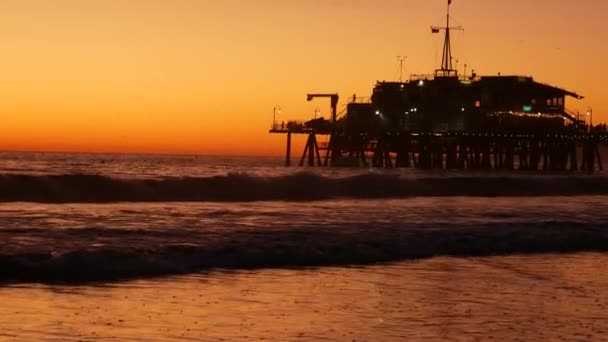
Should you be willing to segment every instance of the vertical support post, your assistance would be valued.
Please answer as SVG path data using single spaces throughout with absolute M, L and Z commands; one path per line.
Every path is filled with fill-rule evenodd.
M 595 147 L 593 143 L 593 142 L 588 141 L 588 140 L 584 142 L 583 147 L 583 164 L 582 169 L 588 173 L 591 174 L 595 172 L 595 157 L 596 159 L 595 151 Z
M 565 171 L 567 170 L 568 158 L 568 145 L 563 142 L 561 142 L 560 145 L 560 149 L 561 153 L 560 158 L 560 171 Z
M 286 153 L 285 166 L 288 167 L 291 165 L 291 132 L 288 132 L 287 134 L 287 138 Z
M 421 168 L 426 169 L 430 169 L 432 166 L 432 161 L 431 140 L 430 133 L 425 133 L 421 139 L 420 149 L 419 164 Z
M 595 143 L 595 152 L 597 159 L 599 170 L 601 171 L 605 170 L 603 168 L 603 164 L 601 159 L 601 155 L 599 149 L 599 144 L 597 143 Z
M 496 154 L 497 162 L 496 160 L 497 168 L 500 169 L 504 168 L 505 157 L 505 153 L 504 138 L 500 137 L 497 143 L 496 144 Z
M 376 144 L 372 158 L 372 167 L 379 168 L 377 167 L 382 167 L 383 163 L 382 143 L 381 138 L 377 138 L 376 143 Z
M 342 149 L 345 147 L 344 142 L 344 138 L 341 139 L 335 129 L 334 129 L 332 134 L 332 138 L 331 138 L 333 142 L 331 149 L 331 161 L 334 165 L 339 162 L 342 158 Z
M 530 162 L 529 169 L 535 171 L 539 170 L 540 158 L 539 144 L 538 140 L 534 139 L 531 143 L 530 148 Z
M 334 153 L 333 152 L 335 141 L 335 136 L 333 132 L 330 136 L 324 161 L 323 166 L 325 166 L 325 167 L 329 166 L 330 155 Z M 333 158 L 332 156 L 332 160 L 333 162 Z
M 544 142 L 542 152 L 543 150 L 543 171 L 545 171 L 549 170 L 549 162 L 550 164 L 549 157 L 549 148 L 548 143 L 545 143 Z
M 578 169 L 578 163 L 577 148 L 576 143 L 570 143 L 569 147 L 570 153 L 570 171 L 577 171 Z
M 587 167 L 587 161 L 588 163 L 587 157 L 588 159 L 587 146 L 587 142 L 583 142 L 582 145 L 582 158 L 580 170 L 583 171 L 585 171 Z
M 486 169 L 490 169 L 492 168 L 491 161 L 491 148 L 490 143 L 487 139 L 483 139 L 482 142 L 482 168 Z
M 321 159 L 321 157 L 318 145 L 316 138 L 314 140 L 314 147 L 316 154 L 318 166 L 322 166 L 323 165 Z
M 522 170 L 528 170 L 529 168 L 528 156 L 529 152 L 528 142 L 526 141 L 520 141 L 519 144 L 519 169 Z
M 307 140 L 303 153 L 302 157 L 300 161 L 300 166 L 304 166 L 304 162 L 307 156 L 308 156 L 308 166 L 314 166 L 315 162 L 315 155 L 316 149 L 315 151 L 316 143 L 316 138 L 314 133 L 310 133 Z
M 308 166 L 312 167 L 313 165 L 314 167 L 315 159 L 315 148 L 316 140 L 315 135 L 316 134 L 313 133 L 309 134 L 308 145 L 308 149 L 309 153 L 308 158 Z
M 437 140 L 436 140 L 433 145 L 433 155 L 434 153 L 433 162 L 433 168 L 436 168 L 443 169 L 443 146 L 441 141 Z
M 395 163 L 397 168 L 408 168 L 411 166 L 409 157 L 410 149 L 410 138 L 409 133 L 401 133 L 399 139 L 398 146 L 398 150 Z
M 501 166 L 499 160 L 499 156 L 500 152 L 499 149 L 499 145 L 496 139 L 494 139 L 493 149 L 494 165 L 494 169 L 498 169 L 502 167 Z
M 384 166 L 387 168 L 393 168 L 393 164 L 391 156 L 389 150 L 385 150 L 384 154 L 385 154 L 384 160 L 385 164 Z
M 586 145 L 587 165 L 586 163 L 588 173 L 591 174 L 595 172 L 595 155 L 594 146 L 592 142 L 587 142 Z
M 465 169 L 467 165 L 467 147 L 465 141 L 461 138 L 458 145 L 458 166 L 456 166 L 460 169 Z
M 447 154 L 446 159 L 446 169 L 453 169 L 457 168 L 458 163 L 457 160 L 457 146 L 455 142 L 450 142 L 447 144 L 446 151 Z
M 514 147 L 512 139 L 508 139 L 506 142 L 505 155 L 505 160 L 504 167 L 510 170 L 514 170 Z

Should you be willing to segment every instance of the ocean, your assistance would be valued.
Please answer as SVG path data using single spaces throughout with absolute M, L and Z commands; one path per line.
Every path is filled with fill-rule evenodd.
M 282 158 L 38 153 L 5 153 L 0 153 L 0 341 L 185 341 L 288 341 L 535 340 L 608 340 L 608 175 L 485 171 L 432 171 L 356 168 L 284 168 Z

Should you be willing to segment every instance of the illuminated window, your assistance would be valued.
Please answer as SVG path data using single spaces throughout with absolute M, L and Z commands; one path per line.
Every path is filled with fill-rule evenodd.
M 537 100 L 536 99 L 532 99 L 531 102 L 531 104 L 535 105 L 537 102 Z
M 559 106 L 563 106 L 564 104 L 564 99 L 562 98 L 558 98 L 558 104 Z
M 475 107 L 478 108 L 480 108 L 481 104 L 481 102 L 480 101 L 476 101 L 475 103 Z
M 556 106 L 557 104 L 557 98 L 553 98 L 553 102 L 552 100 L 553 104 L 553 106 Z
M 551 106 L 551 99 L 547 99 L 546 102 L 547 106 Z

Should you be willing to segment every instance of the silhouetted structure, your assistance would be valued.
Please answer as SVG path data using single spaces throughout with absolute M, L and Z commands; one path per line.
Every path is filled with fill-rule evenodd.
M 308 94 L 309 101 L 317 97 L 331 98 L 332 120 L 317 119 L 305 123 L 289 122 L 285 128 L 272 127 L 271 133 L 286 133 L 288 137 L 286 164 L 290 164 L 291 134 L 309 134 L 300 165 L 308 158 L 308 165 L 338 166 L 367 165 L 378 167 L 461 168 L 496 168 L 538 170 L 578 170 L 579 166 L 590 172 L 602 167 L 597 144 L 607 141 L 605 130 L 589 130 L 585 123 L 565 107 L 566 98 L 583 99 L 579 94 L 535 81 L 531 76 L 478 76 L 474 71 L 469 75 L 459 75 L 452 65 L 450 32 L 461 27 L 450 27 L 449 2 L 448 3 L 447 25 L 443 27 L 431 27 L 433 33 L 445 32 L 442 66 L 431 75 L 413 75 L 405 82 L 376 82 L 370 101 L 359 101 L 355 95 L 346 108 L 346 112 L 338 119 L 337 114 L 338 94 Z M 330 135 L 329 144 L 319 146 L 316 135 Z M 320 150 L 326 150 L 325 158 L 321 158 Z

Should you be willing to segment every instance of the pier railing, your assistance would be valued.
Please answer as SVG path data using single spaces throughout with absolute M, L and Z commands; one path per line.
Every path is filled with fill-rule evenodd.
M 423 81 L 430 81 L 435 79 L 437 75 L 431 74 L 411 74 L 409 80 L 410 82 Z M 477 81 L 481 79 L 481 76 L 478 75 L 474 76 L 470 76 L 462 74 L 458 74 L 457 76 L 460 81 L 464 81 L 468 82 L 473 81 Z
M 314 130 L 310 127 L 306 126 L 306 125 L 303 121 L 292 120 L 285 122 L 286 121 L 276 122 L 272 123 L 270 128 L 271 132 L 282 132 L 303 133 L 308 133 Z
M 350 98 L 348 103 L 350 104 L 353 103 L 371 103 L 371 97 L 367 96 L 368 97 L 360 96 L 354 96 Z

